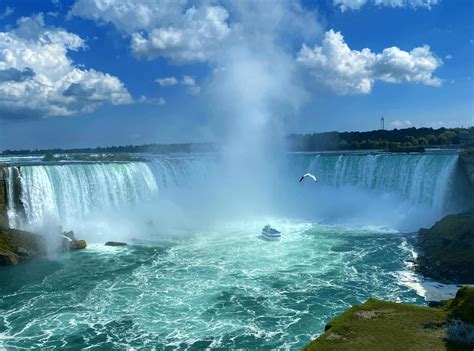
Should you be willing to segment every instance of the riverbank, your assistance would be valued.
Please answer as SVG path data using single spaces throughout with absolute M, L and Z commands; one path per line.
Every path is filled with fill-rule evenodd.
M 452 348 L 461 349 L 474 347 L 474 287 L 463 287 L 457 293 L 454 299 L 446 301 L 436 308 L 416 306 L 372 299 L 367 300 L 364 304 L 351 307 L 326 325 L 324 333 L 310 344 L 304 350 L 369 350 L 392 349 L 396 345 L 397 349 L 416 350 L 443 350 Z M 419 254 L 415 264 L 415 270 L 425 276 L 439 281 L 463 284 L 474 284 L 474 213 L 469 213 L 445 216 L 429 229 L 421 229 L 415 246 Z
M 420 350 L 471 349 L 474 345 L 474 288 L 465 287 L 459 290 L 455 298 L 438 307 L 422 307 L 405 304 L 370 299 L 361 305 L 355 305 L 327 324 L 324 333 L 304 348 L 304 350 L 390 350 L 395 348 L 401 350 Z

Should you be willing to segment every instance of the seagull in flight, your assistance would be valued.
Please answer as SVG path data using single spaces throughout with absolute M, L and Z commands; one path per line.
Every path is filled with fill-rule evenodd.
M 305 174 L 300 178 L 299 182 L 302 182 L 304 178 L 308 177 L 312 179 L 315 182 L 317 182 L 317 178 L 312 174 L 311 173 L 307 173 Z

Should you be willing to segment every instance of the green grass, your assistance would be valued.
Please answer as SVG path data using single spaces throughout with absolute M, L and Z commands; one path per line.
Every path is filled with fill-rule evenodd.
M 413 350 L 446 350 L 446 345 L 442 337 L 442 331 L 436 328 L 446 320 L 448 312 L 442 309 L 415 306 L 369 299 L 365 304 L 354 306 L 329 323 L 330 329 L 325 333 L 304 348 L 304 350 Z
M 461 319 L 465 322 L 469 323 L 474 324 L 474 288 L 462 287 L 464 288 L 459 289 L 454 300 L 450 301 L 447 305 L 447 309 L 452 317 Z

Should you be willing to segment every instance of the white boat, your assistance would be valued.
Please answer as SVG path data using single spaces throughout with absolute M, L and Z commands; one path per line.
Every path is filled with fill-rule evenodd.
M 262 230 L 262 237 L 267 240 L 279 240 L 281 237 L 281 232 L 273 228 L 272 229 L 270 225 L 266 225 Z

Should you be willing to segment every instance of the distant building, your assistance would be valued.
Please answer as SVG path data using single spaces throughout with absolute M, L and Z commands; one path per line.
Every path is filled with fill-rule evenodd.
M 380 124 L 381 128 L 379 129 L 384 130 L 384 117 L 381 117 Z

